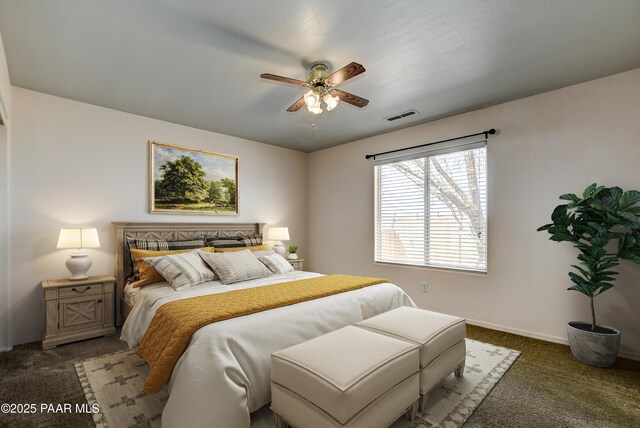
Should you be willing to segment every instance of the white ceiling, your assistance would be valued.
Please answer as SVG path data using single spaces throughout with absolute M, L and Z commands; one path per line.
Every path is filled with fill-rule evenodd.
M 312 151 L 488 105 L 522 97 L 640 67 L 640 1 L 636 0 L 468 0 L 312 1 L 290 0 L 251 1 L 171 0 L 60 0 L 56 1 L 0 0 L 0 30 L 5 46 L 12 85 L 158 119 L 304 151 Z M 368 71 L 338 87 L 370 100 L 370 104 L 362 110 L 342 102 L 335 110 L 315 117 L 305 109 L 290 114 L 284 110 L 301 96 L 304 89 L 258 78 L 266 72 L 304 80 L 310 63 L 323 60 L 335 70 L 354 60 L 364 65 Z M 415 108 L 418 114 L 392 123 L 382 118 Z

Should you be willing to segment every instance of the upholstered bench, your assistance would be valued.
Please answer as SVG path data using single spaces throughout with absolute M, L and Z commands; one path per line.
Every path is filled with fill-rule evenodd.
M 278 428 L 290 425 L 299 428 L 366 428 L 387 427 L 407 412 L 412 421 L 417 411 L 419 396 L 419 348 L 414 344 L 353 326 L 349 326 L 272 354 L 272 401 L 271 405 Z
M 403 339 L 420 346 L 420 385 L 421 403 L 420 408 L 422 412 L 426 411 L 429 392 L 453 372 L 457 378 L 463 376 L 466 353 L 466 347 L 465 343 L 466 329 L 465 320 L 457 317 L 411 307 L 401 307 L 357 323 L 354 325 L 372 331 Z

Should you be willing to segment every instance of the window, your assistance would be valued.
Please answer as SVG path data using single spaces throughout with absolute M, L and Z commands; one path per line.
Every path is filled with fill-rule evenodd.
M 487 180 L 486 141 L 470 145 L 460 146 L 398 158 L 378 161 L 375 167 L 375 261 L 380 262 L 459 269 L 487 272 Z

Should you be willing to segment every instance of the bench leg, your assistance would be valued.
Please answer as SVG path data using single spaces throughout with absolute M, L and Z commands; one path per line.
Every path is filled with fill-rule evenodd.
M 274 419 L 276 428 L 288 428 L 289 425 L 288 424 L 279 414 L 274 411 L 273 414 Z
M 411 408 L 410 415 L 410 420 L 412 423 L 414 422 L 417 415 L 419 402 L 419 399 L 413 403 L 413 404 Z
M 461 364 L 454 370 L 454 373 L 455 377 L 463 377 L 464 373 L 465 364 L 465 360 L 463 360 Z
M 418 408 L 420 400 L 421 399 L 418 399 L 406 410 L 403 416 L 411 422 L 413 423 L 414 422 L 417 415 Z
M 421 396 L 420 400 L 420 412 L 424 414 L 425 412 L 426 414 L 427 406 L 428 397 L 429 393 L 428 392 Z

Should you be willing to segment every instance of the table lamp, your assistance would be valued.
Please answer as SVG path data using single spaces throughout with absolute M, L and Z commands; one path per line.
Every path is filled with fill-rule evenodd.
M 69 279 L 76 280 L 84 279 L 88 278 L 87 272 L 91 266 L 92 262 L 84 248 L 99 248 L 100 244 L 96 228 L 61 228 L 57 246 L 58 249 L 66 249 L 73 248 L 77 250 L 72 252 L 69 259 L 66 262 L 66 267 L 72 274 Z
M 280 241 L 286 241 L 290 240 L 288 229 L 288 227 L 274 227 L 269 229 L 268 236 L 268 241 L 276 241 L 274 244 L 274 251 L 284 257 L 286 250 L 284 244 Z

